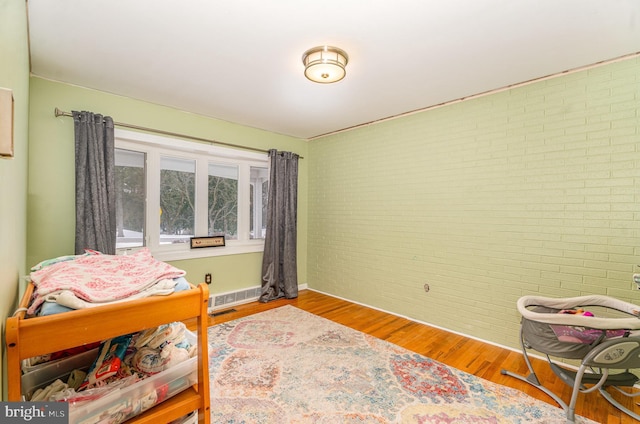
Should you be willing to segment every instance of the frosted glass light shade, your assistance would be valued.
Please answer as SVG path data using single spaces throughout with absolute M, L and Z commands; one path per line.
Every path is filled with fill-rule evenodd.
M 308 50 L 303 54 L 302 59 L 305 69 L 304 74 L 309 80 L 320 83 L 331 83 L 339 81 L 345 77 L 346 73 L 345 67 L 348 62 L 348 55 L 342 50 L 338 48 L 329 46 L 320 46 Z

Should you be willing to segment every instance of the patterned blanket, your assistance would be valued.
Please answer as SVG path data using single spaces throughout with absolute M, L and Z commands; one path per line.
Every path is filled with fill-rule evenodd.
M 81 255 L 53 263 L 38 270 L 31 272 L 30 278 L 35 287 L 33 300 L 28 310 L 28 315 L 34 315 L 39 306 L 44 302 L 47 296 L 65 291 L 70 291 L 80 299 L 88 302 L 101 303 L 115 301 L 133 296 L 151 287 L 162 280 L 177 278 L 186 275 L 184 271 L 166 263 L 154 259 L 148 249 L 145 248 L 128 255 L 115 255 L 95 254 Z

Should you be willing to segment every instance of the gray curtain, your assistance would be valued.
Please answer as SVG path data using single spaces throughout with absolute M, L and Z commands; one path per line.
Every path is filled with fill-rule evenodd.
M 270 172 L 267 211 L 267 227 L 262 267 L 262 291 L 259 301 L 266 302 L 280 298 L 294 298 L 298 296 L 297 268 L 296 239 L 297 233 L 297 198 L 298 176 L 298 155 L 290 152 L 279 152 L 273 149 L 269 151 L 270 163 Z
M 75 254 L 82 254 L 85 249 L 94 249 L 106 254 L 115 254 L 116 238 L 115 189 L 114 170 L 114 126 L 112 118 L 89 112 L 73 112 L 75 139 L 76 193 L 76 225 Z

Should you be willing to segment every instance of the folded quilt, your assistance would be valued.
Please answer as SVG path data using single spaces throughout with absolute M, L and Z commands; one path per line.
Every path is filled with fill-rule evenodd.
M 37 312 L 37 316 L 43 316 L 54 315 L 60 313 L 68 312 L 77 309 L 61 305 L 55 301 L 51 301 L 51 295 L 49 295 L 46 300 L 41 304 L 40 308 Z M 179 277 L 172 280 L 176 284 L 172 292 L 178 292 L 190 289 L 191 287 L 190 283 L 183 277 Z M 96 303 L 96 304 L 85 302 L 93 306 L 105 305 L 109 303 Z M 119 302 L 130 300 L 133 298 L 128 298 L 116 301 Z
M 40 305 L 45 301 L 47 296 L 64 291 L 69 291 L 80 300 L 93 303 L 103 303 L 129 298 L 148 289 L 162 280 L 183 277 L 187 273 L 164 262 L 153 259 L 149 249 L 145 248 L 128 255 L 107 255 L 101 254 L 81 255 L 72 260 L 61 261 L 42 268 L 30 274 L 30 278 L 35 287 L 33 300 L 28 310 L 28 315 L 34 315 Z
M 107 304 L 116 303 L 158 295 L 168 295 L 174 292 L 174 288 L 177 283 L 174 279 L 164 279 L 159 281 L 152 286 L 137 293 L 133 294 L 127 298 L 104 302 L 89 302 L 77 297 L 73 291 L 69 290 L 63 290 L 49 294 L 45 299 L 46 302 L 54 302 L 65 307 L 73 309 L 83 309 Z

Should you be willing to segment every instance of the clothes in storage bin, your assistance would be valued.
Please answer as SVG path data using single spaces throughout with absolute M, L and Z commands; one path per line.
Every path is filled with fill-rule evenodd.
M 69 403 L 69 424 L 119 424 L 135 416 L 181 392 L 197 382 L 197 358 L 192 358 L 180 364 L 123 389 L 117 390 L 94 401 L 77 404 Z
M 21 377 L 21 383 L 23 400 L 29 400 L 35 391 L 52 383 L 57 379 L 67 380 L 68 375 L 75 369 L 87 370 L 94 360 L 99 350 L 96 348 L 91 350 L 72 356 L 47 363 L 40 364 L 32 367 L 26 368 L 24 373 Z
M 88 401 L 69 403 L 69 424 L 88 424 L 92 423 L 109 424 L 119 424 L 143 412 L 161 402 L 179 393 L 193 385 L 197 382 L 197 357 L 193 357 L 170 368 L 128 386 L 118 388 L 99 398 Z M 71 371 L 75 369 L 88 369 L 95 359 L 98 349 L 93 350 L 50 363 L 38 366 L 22 376 L 23 399 L 28 399 L 39 388 L 43 388 L 57 379 L 66 380 Z M 188 330 L 184 333 L 187 341 L 194 344 L 198 341 L 195 334 Z

